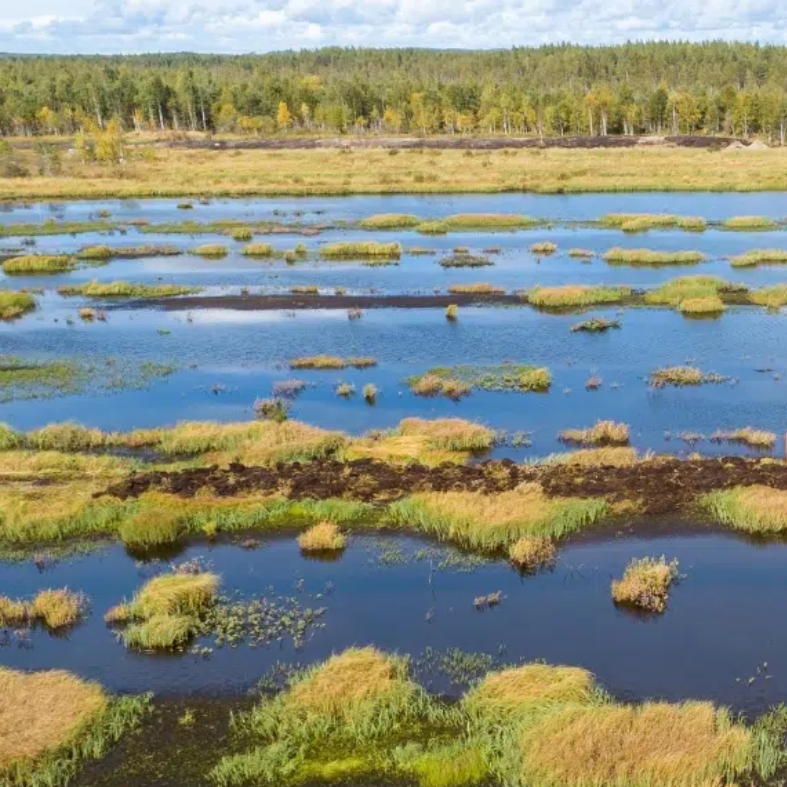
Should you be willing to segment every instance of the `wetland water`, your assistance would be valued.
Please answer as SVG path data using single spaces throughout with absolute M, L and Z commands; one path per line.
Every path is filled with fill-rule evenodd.
M 427 295 L 455 284 L 485 281 L 510 291 L 541 285 L 602 284 L 651 288 L 682 274 L 711 274 L 755 287 L 787 282 L 787 272 L 777 265 L 735 270 L 726 258 L 756 248 L 787 249 L 787 231 L 752 232 L 656 230 L 634 235 L 582 224 L 612 212 L 680 213 L 715 220 L 753 214 L 782 219 L 778 194 L 639 195 L 394 197 L 245 200 L 219 200 L 182 212 L 174 199 L 4 205 L 0 224 L 90 220 L 108 210 L 112 221 L 207 222 L 233 219 L 329 225 L 312 236 L 295 229 L 256 237 L 282 251 L 303 242 L 308 255 L 289 266 L 283 259 L 249 260 L 228 235 L 144 233 L 131 225 L 121 232 L 36 236 L 34 246 L 12 233 L 0 238 L 0 254 L 72 253 L 88 245 L 173 244 L 185 252 L 205 242 L 225 242 L 230 253 L 217 261 L 190 255 L 119 260 L 53 275 L 0 276 L 0 289 L 36 288 L 36 311 L 0 325 L 0 354 L 29 362 L 68 359 L 101 367 L 109 357 L 128 365 L 171 364 L 173 371 L 135 386 L 86 384 L 64 391 L 5 385 L 0 391 L 0 421 L 22 430 L 68 419 L 109 430 L 173 424 L 182 420 L 238 421 L 252 418 L 255 399 L 269 397 L 274 383 L 295 377 L 309 384 L 292 404 L 291 418 L 355 434 L 396 425 L 403 417 L 462 417 L 509 433 L 528 432 L 529 447 L 501 444 L 491 454 L 523 461 L 563 450 L 557 431 L 609 419 L 630 424 L 633 447 L 671 453 L 751 453 L 750 449 L 710 442 L 712 432 L 750 426 L 782 433 L 787 422 L 786 316 L 754 306 L 732 306 L 718 319 L 690 320 L 668 307 L 595 308 L 572 314 L 546 314 L 525 306 L 462 306 L 457 322 L 447 322 L 443 308 L 370 308 L 351 321 L 345 309 L 256 310 L 228 308 L 223 296 L 285 294 L 294 286 L 316 285 L 324 294 Z M 247 692 L 278 663 L 311 664 L 354 644 L 411 654 L 431 688 L 454 696 L 461 690 L 423 654 L 451 649 L 488 654 L 495 663 L 543 660 L 587 667 L 616 696 L 624 700 L 708 698 L 753 716 L 787 698 L 787 637 L 772 615 L 786 603 L 787 544 L 754 543 L 695 524 L 668 520 L 629 536 L 609 531 L 563 545 L 553 570 L 523 577 L 504 560 L 470 558 L 433 543 L 400 536 L 356 536 L 338 561 L 306 560 L 293 537 L 276 537 L 245 550 L 238 542 L 194 542 L 162 561 L 137 560 L 116 543 L 37 568 L 32 559 L 0 563 L 0 593 L 27 598 L 43 588 L 67 587 L 90 598 L 90 613 L 82 624 L 59 638 L 35 628 L 26 636 L 7 631 L 0 640 L 0 665 L 25 669 L 65 668 L 120 693 L 154 691 L 162 704 L 146 728 L 150 745 L 141 751 L 136 737 L 80 776 L 80 785 L 201 784 L 207 767 L 195 756 L 191 767 L 174 774 L 166 750 L 192 751 L 208 741 L 224 747 L 228 709 L 247 705 Z M 188 652 L 156 656 L 127 650 L 103 621 L 103 614 L 170 563 L 197 559 L 222 576 L 222 592 L 244 600 L 265 597 L 294 610 L 325 608 L 298 648 L 288 633 L 280 641 L 221 646 L 204 636 Z M 460 400 L 415 397 L 404 381 L 433 367 L 459 365 L 497 366 L 506 362 L 549 367 L 552 387 L 543 395 L 479 390 Z M 677 557 L 684 579 L 672 590 L 665 614 L 643 618 L 614 606 L 609 585 L 635 556 Z M 526 213 L 555 223 L 513 232 L 455 232 L 435 237 L 407 231 L 367 231 L 342 225 L 381 212 L 437 218 L 455 213 Z M 57 287 L 93 280 L 201 286 L 209 308 L 167 306 L 58 296 Z M 321 244 L 347 240 L 397 241 L 405 249 L 398 266 L 380 267 L 318 259 Z M 612 246 L 670 251 L 697 249 L 708 258 L 697 266 L 613 267 L 598 256 Z M 650 389 L 647 378 L 657 368 L 685 364 L 725 376 L 724 382 L 689 388 Z M 291 372 L 287 359 L 320 353 L 377 358 L 374 369 Z M 493 245 L 492 267 L 444 270 L 436 261 L 459 245 L 479 254 Z M 600 316 L 619 319 L 622 328 L 602 334 L 571 333 L 576 322 Z M 473 598 L 500 590 L 501 605 L 479 612 Z M 545 239 L 559 244 L 556 254 L 539 258 L 528 247 Z M 192 731 L 175 723 L 186 708 L 197 708 L 198 724 Z M 80 321 L 78 310 L 87 306 L 106 310 L 106 320 Z M 356 396 L 340 399 L 334 390 L 341 381 L 355 384 Z M 573 246 L 597 253 L 589 262 L 567 256 Z M 370 382 L 381 392 L 372 406 L 359 391 Z M 407 253 L 414 245 L 438 252 L 430 256 Z M 602 378 L 599 390 L 585 389 L 591 375 Z M 780 438 L 770 455 L 782 455 Z

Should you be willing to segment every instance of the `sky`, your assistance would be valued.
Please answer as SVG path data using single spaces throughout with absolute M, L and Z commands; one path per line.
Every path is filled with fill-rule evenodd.
M 0 0 L 0 52 L 76 54 L 98 54 L 179 51 L 242 53 L 339 45 L 387 47 L 492 48 L 535 45 L 568 41 L 585 44 L 620 43 L 631 40 L 674 39 L 697 41 L 715 39 L 787 43 L 787 0 L 24 0 Z

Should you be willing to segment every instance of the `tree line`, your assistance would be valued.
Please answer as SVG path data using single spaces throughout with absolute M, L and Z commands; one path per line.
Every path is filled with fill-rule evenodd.
M 307 51 L 235 56 L 172 54 L 129 56 L 0 56 L 0 135 L 67 135 L 112 129 L 229 132 L 253 135 L 303 132 L 340 134 L 369 133 L 532 135 L 549 136 L 659 133 L 759 135 L 784 144 L 787 133 L 787 47 L 725 42 L 692 43 L 654 42 L 602 47 L 563 45 L 488 51 L 329 48 Z

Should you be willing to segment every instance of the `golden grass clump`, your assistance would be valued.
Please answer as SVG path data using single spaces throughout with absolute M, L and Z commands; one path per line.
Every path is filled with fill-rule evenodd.
M 778 225 L 775 221 L 767 217 L 761 216 L 737 216 L 726 219 L 721 223 L 724 229 L 740 231 L 759 231 L 776 229 Z
M 401 525 L 480 548 L 498 548 L 509 544 L 524 536 L 538 536 L 558 538 L 599 520 L 608 511 L 605 501 L 597 499 L 548 498 L 539 483 L 523 483 L 515 489 L 488 495 L 475 491 L 417 493 L 402 501 L 392 504 L 389 511 L 393 524 Z
M 247 243 L 241 250 L 241 254 L 250 257 L 271 257 L 274 253 L 274 249 L 272 245 L 268 243 L 261 243 Z
M 30 293 L 7 290 L 0 290 L 0 320 L 10 320 L 19 317 L 35 308 L 36 303 L 34 298 Z
M 713 518 L 725 525 L 755 534 L 764 534 L 781 533 L 787 531 L 787 491 L 772 488 L 761 485 L 735 487 L 731 489 L 718 490 L 705 495 L 699 501 L 702 508 L 709 512 Z
M 675 306 L 679 306 L 682 301 L 690 299 L 696 299 L 716 296 L 729 285 L 725 280 L 719 277 L 707 275 L 681 276 L 666 282 L 659 287 L 645 293 L 645 302 L 649 304 L 663 304 Z
M 89 307 L 79 308 L 79 316 L 83 321 L 90 322 L 94 320 L 96 316 L 95 310 Z
M 0 596 L 0 628 L 17 627 L 21 627 L 29 621 L 29 604 L 24 601 L 17 599 L 13 599 L 7 596 Z
M 93 245 L 82 248 L 78 251 L 76 256 L 81 260 L 96 261 L 102 262 L 108 260 L 113 256 L 113 252 L 112 248 L 106 245 Z
M 636 463 L 639 459 L 636 449 L 628 447 L 606 447 L 602 448 L 584 449 L 560 455 L 559 461 L 563 463 L 581 467 L 589 467 L 608 466 L 615 467 L 628 466 Z
M 697 368 L 688 366 L 675 366 L 673 367 L 666 367 L 655 370 L 651 375 L 650 380 L 651 385 L 658 388 L 669 385 L 678 387 L 699 385 L 714 380 Z
M 538 308 L 553 309 L 582 307 L 600 304 L 619 303 L 632 294 L 629 287 L 612 287 L 581 285 L 567 285 L 551 287 L 537 287 L 526 293 L 526 300 Z
M 568 429 L 560 432 L 559 439 L 563 442 L 585 445 L 626 445 L 629 441 L 629 425 L 608 420 L 597 421 L 594 426 L 584 429 Z
M 625 569 L 622 579 L 613 581 L 611 587 L 612 597 L 615 603 L 630 605 L 651 612 L 659 613 L 665 610 L 670 586 L 679 576 L 677 559 L 669 562 L 663 556 L 658 559 L 651 558 L 633 559 Z
M 770 448 L 776 443 L 776 434 L 769 431 L 755 429 L 751 427 L 744 427 L 738 429 L 725 431 L 721 430 L 714 433 L 711 437 L 712 442 L 722 443 L 723 442 L 737 444 L 741 444 L 757 448 Z
M 230 235 L 234 241 L 244 242 L 249 241 L 253 238 L 253 233 L 250 227 L 238 227 L 230 230 Z
M 449 229 L 456 230 L 512 230 L 534 226 L 538 224 L 538 220 L 528 216 L 519 214 L 508 214 L 468 213 L 451 215 L 442 220 Z
M 752 304 L 764 306 L 769 309 L 777 309 L 787 304 L 787 285 L 783 284 L 769 286 L 760 288 L 749 293 L 749 299 Z
M 447 418 L 431 420 L 426 420 L 414 417 L 402 419 L 399 425 L 398 432 L 403 437 L 424 437 L 429 447 L 437 450 L 452 451 L 479 451 L 489 449 L 493 444 L 495 437 L 494 431 L 480 424 L 457 418 Z
M 493 718 L 505 717 L 525 711 L 534 706 L 563 703 L 580 704 L 592 702 L 597 691 L 593 675 L 583 668 L 534 663 L 490 673 L 465 696 L 463 704 L 470 714 Z
M 530 246 L 530 250 L 533 254 L 542 255 L 550 255 L 556 252 L 558 248 L 557 244 L 548 241 L 536 242 Z
M 568 253 L 568 256 L 572 258 L 583 259 L 590 259 L 595 256 L 594 252 L 590 250 L 579 248 L 571 248 Z
M 345 359 L 339 356 L 325 355 L 319 355 L 315 356 L 306 356 L 292 359 L 289 363 L 290 369 L 344 369 L 347 364 Z
M 698 251 L 683 251 L 679 252 L 663 251 L 657 251 L 646 249 L 628 249 L 616 247 L 607 251 L 603 256 L 604 260 L 613 264 L 640 265 L 650 266 L 696 264 L 705 260 L 705 255 Z
M 322 245 L 319 250 L 321 257 L 328 259 L 346 259 L 376 257 L 398 259 L 402 253 L 402 246 L 399 242 L 384 243 L 367 241 L 355 242 L 346 241 L 326 244 Z
M 523 536 L 511 545 L 508 552 L 509 558 L 518 568 L 529 570 L 534 570 L 543 565 L 553 563 L 556 555 L 556 550 L 552 541 L 548 538 L 533 536 Z
M 194 248 L 191 253 L 197 256 L 209 258 L 221 258 L 227 256 L 229 252 L 227 247 L 224 244 L 212 243 L 210 244 L 203 244 Z
M 702 217 L 681 216 L 669 214 L 611 213 L 604 216 L 600 221 L 603 226 L 616 227 L 626 232 L 640 232 L 652 229 L 666 229 L 677 228 L 689 231 L 702 231 L 706 229 L 707 223 Z
M 5 274 L 48 273 L 57 273 L 71 270 L 75 264 L 74 258 L 64 255 L 26 255 L 7 259 L 1 264 Z
M 375 229 L 379 230 L 392 229 L 402 229 L 415 227 L 421 223 L 421 219 L 415 215 L 399 213 L 387 213 L 385 214 L 377 214 L 364 218 L 359 222 L 359 226 L 365 229 Z
M 754 267 L 761 264 L 766 264 L 783 263 L 787 262 L 787 250 L 779 249 L 754 249 L 739 255 L 733 256 L 730 260 L 730 264 L 734 267 Z
M 459 309 L 458 305 L 454 304 L 449 304 L 446 308 L 445 313 L 446 319 L 450 321 L 454 321 L 458 319 L 458 315 Z
M 301 550 L 305 552 L 322 552 L 339 551 L 344 549 L 346 545 L 346 538 L 335 523 L 325 521 L 312 526 L 298 537 L 298 543 Z
M 722 314 L 726 308 L 723 302 L 717 295 L 694 298 L 689 298 L 681 301 L 678 305 L 678 309 L 681 313 L 689 315 Z
M 518 738 L 521 761 L 520 783 L 541 787 L 568 785 L 575 787 L 712 787 L 728 783 L 733 774 L 746 772 L 752 764 L 755 742 L 752 732 L 739 723 L 734 723 L 726 710 L 718 710 L 709 702 L 691 702 L 673 704 L 652 702 L 637 706 L 611 704 L 567 704 L 523 727 Z
M 86 682 L 65 671 L 22 672 L 0 667 L 0 782 L 4 775 L 13 776 L 14 770 L 22 773 L 37 760 L 74 742 L 89 723 L 97 718 L 106 710 L 109 700 L 103 689 L 96 684 Z
M 123 281 L 102 282 L 94 280 L 77 285 L 70 285 L 59 287 L 57 293 L 63 296 L 80 296 L 92 298 L 150 298 L 169 297 L 192 294 L 199 292 L 200 288 L 191 286 L 168 284 L 158 284 L 154 285 L 140 284 Z
M 30 606 L 29 617 L 40 620 L 49 628 L 56 629 L 68 627 L 78 623 L 84 609 L 84 600 L 82 596 L 71 592 L 66 588 L 51 590 L 45 590 L 38 593 L 33 600 Z
M 450 227 L 446 222 L 437 220 L 432 221 L 427 221 L 419 223 L 415 228 L 418 233 L 429 235 L 441 235 L 445 234 L 449 231 Z

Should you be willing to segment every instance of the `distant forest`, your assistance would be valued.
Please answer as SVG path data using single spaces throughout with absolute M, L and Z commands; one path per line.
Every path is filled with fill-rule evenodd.
M 717 42 L 699 44 L 656 42 L 603 47 L 565 45 L 492 51 L 326 48 L 321 50 L 237 56 L 182 54 L 95 57 L 0 56 L 0 135 L 51 135 L 103 129 L 196 131 L 258 135 L 289 133 L 360 134 L 598 135 L 655 133 L 759 135 L 784 145 L 787 132 L 787 47 Z

